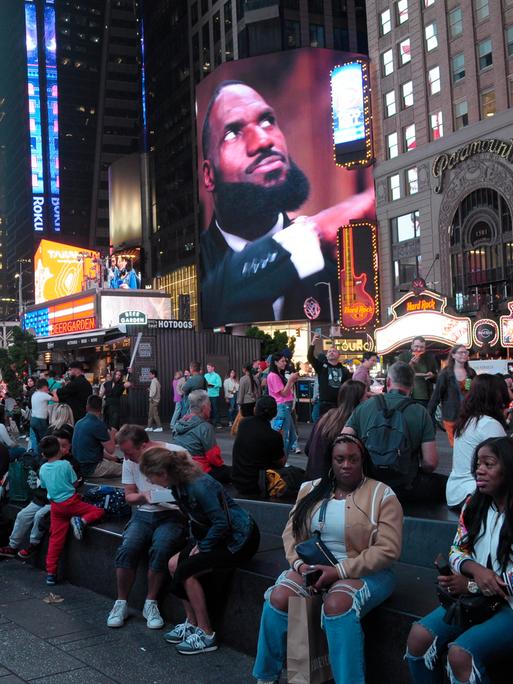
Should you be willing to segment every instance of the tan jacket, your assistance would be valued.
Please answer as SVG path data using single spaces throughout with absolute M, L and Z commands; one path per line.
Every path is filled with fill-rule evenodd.
M 365 478 L 362 484 L 347 497 L 345 509 L 345 542 L 348 558 L 336 566 L 341 579 L 357 579 L 386 568 L 399 558 L 401 552 L 403 515 L 402 507 L 393 491 L 386 485 L 373 479 Z M 308 535 L 300 539 L 295 539 L 292 530 L 292 518 L 295 506 L 291 512 L 282 536 L 287 560 L 292 568 L 297 569 L 302 562 L 295 551 L 296 544 L 310 536 L 313 530 L 309 531 Z M 296 504 L 318 484 L 321 480 L 315 480 L 302 484 Z M 310 521 L 323 502 L 317 502 L 308 514 Z

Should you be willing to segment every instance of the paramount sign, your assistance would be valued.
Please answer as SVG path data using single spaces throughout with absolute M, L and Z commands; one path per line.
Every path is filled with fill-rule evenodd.
M 445 171 L 453 169 L 456 166 L 471 157 L 483 153 L 490 153 L 510 162 L 513 162 L 513 139 L 508 142 L 497 139 L 485 139 L 471 142 L 452 153 L 446 153 L 439 155 L 433 160 L 432 167 L 432 176 L 440 180 L 433 190 L 437 193 L 442 193 L 443 177 Z

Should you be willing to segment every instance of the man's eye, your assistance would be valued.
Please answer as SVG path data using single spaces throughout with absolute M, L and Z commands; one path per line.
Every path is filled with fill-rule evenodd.
M 232 141 L 236 139 L 236 132 L 233 130 L 229 130 L 225 133 L 224 137 L 224 141 L 228 142 Z
M 261 120 L 260 125 L 263 128 L 268 128 L 272 126 L 274 122 L 274 120 L 270 117 Z

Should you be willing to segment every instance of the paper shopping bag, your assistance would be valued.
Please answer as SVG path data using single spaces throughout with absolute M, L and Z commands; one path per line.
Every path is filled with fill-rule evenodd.
M 302 597 L 289 597 L 287 648 L 287 668 L 289 684 L 323 684 L 333 678 L 329 661 L 328 646 L 325 634 L 321 627 L 321 614 L 322 600 L 320 596 Z
M 238 429 L 240 422 L 241 418 L 242 418 L 240 410 L 239 410 L 232 425 L 231 430 L 231 434 L 235 436 L 237 435 Z

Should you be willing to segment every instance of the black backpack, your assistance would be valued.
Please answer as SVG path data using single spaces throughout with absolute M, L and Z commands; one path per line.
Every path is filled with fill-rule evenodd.
M 417 453 L 413 450 L 407 423 L 404 412 L 407 407 L 414 403 L 410 398 L 406 398 L 393 408 L 388 408 L 383 396 L 379 395 L 375 398 L 378 403 L 377 410 L 363 438 L 364 443 L 369 453 L 371 460 L 369 471 L 370 476 L 393 487 L 402 487 L 411 485 L 418 472 L 419 462 Z

